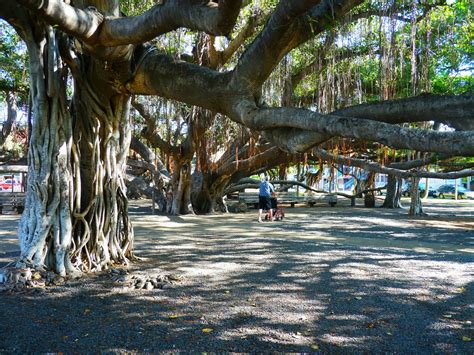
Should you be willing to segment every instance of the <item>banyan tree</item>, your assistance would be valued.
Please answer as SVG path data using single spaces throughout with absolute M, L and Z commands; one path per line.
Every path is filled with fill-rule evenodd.
M 102 270 L 114 263 L 126 263 L 133 258 L 133 231 L 128 214 L 124 177 L 124 170 L 131 138 L 129 111 L 132 95 L 151 95 L 178 101 L 225 116 L 251 130 L 260 132 L 269 142 L 290 153 L 304 152 L 337 137 L 375 142 L 394 148 L 472 157 L 474 150 L 474 133 L 471 129 L 474 103 L 472 95 L 438 97 L 428 95 L 356 106 L 340 110 L 334 105 L 320 110 L 298 107 L 290 99 L 280 107 L 266 103 L 263 93 L 267 80 L 289 53 L 325 33 L 341 33 L 340 42 L 358 19 L 382 12 L 415 19 L 426 11 L 426 6 L 395 1 L 385 3 L 356 0 L 283 0 L 266 3 L 268 15 L 255 23 L 242 43 L 246 49 L 233 52 L 233 61 L 224 68 L 218 64 L 224 54 L 212 57 L 212 63 L 196 63 L 160 50 L 153 40 L 168 33 L 185 28 L 190 32 L 205 34 L 212 52 L 215 38 L 236 38 L 234 30 L 248 14 L 250 6 L 265 2 L 234 0 L 158 0 L 134 16 L 127 16 L 125 9 L 131 1 L 106 0 L 1 0 L 0 16 L 13 27 L 26 44 L 29 60 L 31 106 L 28 186 L 25 209 L 19 227 L 21 254 L 19 264 L 50 269 L 62 275 L 83 271 Z M 436 131 L 401 123 L 436 120 L 453 125 L 458 131 Z M 322 73 L 319 79 L 330 87 L 335 80 Z M 392 99 L 387 86 L 387 94 L 380 99 Z

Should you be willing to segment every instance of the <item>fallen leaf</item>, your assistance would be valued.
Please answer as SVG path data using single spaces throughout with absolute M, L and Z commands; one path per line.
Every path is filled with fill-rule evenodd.
M 177 319 L 179 316 L 176 314 L 171 314 L 173 315 L 169 315 L 168 318 L 171 319 Z
M 461 288 L 457 288 L 456 291 L 460 293 L 465 292 L 465 288 L 463 287 L 459 287 Z
M 468 342 L 472 341 L 472 339 L 470 337 L 464 336 L 462 338 L 463 341 Z
M 359 296 L 357 296 L 353 298 L 356 298 L 354 299 L 360 300 L 363 298 Z
M 225 290 L 224 292 L 225 294 L 229 294 L 231 292 L 229 290 Z
M 206 333 L 210 333 L 214 330 L 211 328 L 204 328 L 203 327 L 202 332 Z
M 319 348 L 319 345 L 315 344 L 312 344 L 311 347 L 311 349 L 316 350 L 320 349 Z
M 86 315 L 92 312 L 91 309 L 85 309 L 84 311 L 84 315 Z
M 374 328 L 375 327 L 375 323 L 371 322 L 367 324 L 367 328 Z
M 387 335 L 391 336 L 393 334 L 390 332 L 386 332 Z
M 251 306 L 256 307 L 257 307 L 256 303 L 252 303 Z
M 452 318 L 452 315 L 450 314 L 446 314 L 442 316 L 445 318 Z

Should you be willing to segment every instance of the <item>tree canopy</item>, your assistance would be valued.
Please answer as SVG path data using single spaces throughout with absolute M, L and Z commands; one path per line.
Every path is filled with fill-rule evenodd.
M 132 101 L 148 126 L 143 134 L 174 161 L 172 211 L 186 210 L 191 198 L 191 160 L 196 157 L 202 187 L 196 198 L 212 208 L 211 200 L 223 192 L 228 183 L 262 167 L 271 159 L 272 166 L 287 163 L 294 154 L 311 153 L 328 158 L 324 150 L 337 147 L 342 156 L 328 159 L 361 158 L 378 161 L 381 152 L 395 163 L 409 154 L 427 154 L 435 159 L 474 156 L 474 98 L 472 94 L 472 10 L 467 0 L 452 3 L 443 1 L 282 0 L 278 1 L 204 0 L 124 1 L 82 0 L 72 1 L 2 0 L 0 16 L 13 26 L 28 48 L 33 109 L 27 206 L 20 228 L 23 261 L 35 265 L 46 265 L 61 273 L 102 268 L 113 262 L 127 262 L 133 255 L 133 233 L 128 219 L 124 168 L 131 138 L 130 105 Z M 145 106 L 139 96 L 159 97 L 158 103 Z M 167 132 L 160 129 L 150 116 L 166 119 Z M 172 105 L 173 120 L 167 119 L 165 112 Z M 221 146 L 214 151 L 209 147 L 214 143 Z M 220 157 L 209 158 L 219 150 Z

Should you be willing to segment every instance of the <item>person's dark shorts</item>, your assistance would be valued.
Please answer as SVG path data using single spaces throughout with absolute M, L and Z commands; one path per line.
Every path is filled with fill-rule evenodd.
M 277 199 L 274 197 L 272 197 L 271 200 L 271 208 L 273 209 L 277 209 Z
M 270 210 L 271 208 L 271 198 L 269 197 L 263 196 L 259 196 L 259 209 L 266 210 Z

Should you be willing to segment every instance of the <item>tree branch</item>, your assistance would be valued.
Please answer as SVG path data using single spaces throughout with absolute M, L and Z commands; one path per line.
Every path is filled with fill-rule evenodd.
M 259 88 L 276 66 L 284 55 L 304 41 L 300 39 L 302 33 L 296 30 L 297 26 L 296 24 L 301 16 L 305 16 L 308 11 L 320 2 L 320 0 L 303 0 L 299 1 L 281 0 L 278 4 L 275 10 L 264 29 L 255 39 L 246 51 L 240 58 L 234 72 L 234 78 L 252 90 Z M 325 13 L 321 13 L 317 20 L 323 20 Z M 323 0 L 325 3 L 333 0 Z M 355 1 L 353 0 L 343 0 L 346 1 Z
M 224 175 L 229 174 L 235 171 L 246 171 L 250 172 L 262 168 L 262 166 L 269 166 L 269 164 L 278 164 L 276 163 L 269 163 L 277 160 L 279 161 L 283 156 L 285 160 L 287 159 L 286 154 L 282 153 L 277 147 L 272 147 L 259 154 L 250 157 L 246 159 L 239 160 L 235 160 L 218 168 L 217 175 Z
M 410 98 L 384 101 L 379 103 L 372 103 L 353 106 L 332 112 L 334 114 L 349 117 L 370 119 L 395 124 L 407 122 L 438 121 L 448 124 L 459 130 L 474 130 L 474 95 L 469 94 L 459 95 L 438 95 L 431 94 L 427 95 L 422 95 Z
M 157 168 L 159 173 L 164 176 L 168 178 L 170 175 L 165 166 L 162 162 L 152 151 L 148 146 L 144 144 L 136 137 L 132 136 L 131 141 L 130 148 L 140 155 L 148 164 L 148 169 L 153 171 L 153 173 L 156 173 L 155 170 Z M 156 168 L 154 167 L 156 163 Z
M 179 154 L 179 148 L 173 146 L 164 140 L 158 132 L 157 133 L 155 118 L 151 116 L 145 106 L 139 102 L 134 98 L 132 101 L 132 105 L 145 120 L 147 124 L 147 129 L 145 133 L 142 133 L 150 143 L 154 147 L 158 148 L 162 150 L 168 154 Z
M 264 20 L 268 17 L 268 14 L 260 13 L 252 15 L 247 22 L 234 39 L 230 41 L 226 47 L 221 51 L 216 51 L 213 46 L 214 41 L 211 39 L 211 46 L 209 50 L 212 68 L 217 68 L 222 66 L 229 61 L 233 54 L 242 46 L 245 41 L 254 34 L 257 27 L 262 24 Z
M 138 16 L 123 18 L 106 18 L 94 8 L 88 8 L 83 10 L 67 4 L 61 0 L 50 0 L 46 1 L 32 0 L 18 0 L 23 4 L 53 25 L 58 25 L 60 29 L 94 47 L 111 47 L 123 45 L 143 43 L 163 34 L 181 27 L 204 32 L 215 35 L 227 35 L 235 24 L 242 2 L 241 0 L 221 0 L 218 5 L 213 1 L 206 2 L 195 0 L 167 0 L 162 4 L 156 5 L 146 12 Z
M 313 153 L 323 159 L 329 161 L 331 161 L 350 166 L 355 166 L 370 171 L 380 173 L 393 175 L 402 178 L 408 178 L 415 177 L 426 178 L 453 179 L 474 175 L 474 170 L 470 169 L 467 169 L 459 171 L 446 173 L 441 173 L 422 171 L 415 170 L 413 171 L 408 171 L 387 167 L 383 167 L 379 164 L 360 159 L 346 157 L 332 154 L 322 149 L 313 149 Z
M 366 119 L 345 117 L 334 114 L 326 115 L 304 109 L 294 108 L 257 108 L 253 102 L 248 102 L 248 106 L 241 102 L 236 107 L 233 118 L 249 127 L 260 131 L 285 128 L 292 128 L 336 136 L 374 141 L 396 148 L 405 148 L 428 152 L 436 152 L 467 156 L 474 155 L 474 135 L 472 131 L 460 132 L 440 132 L 417 129 L 409 129 L 385 123 Z M 314 142 L 307 142 L 307 148 L 314 146 Z

